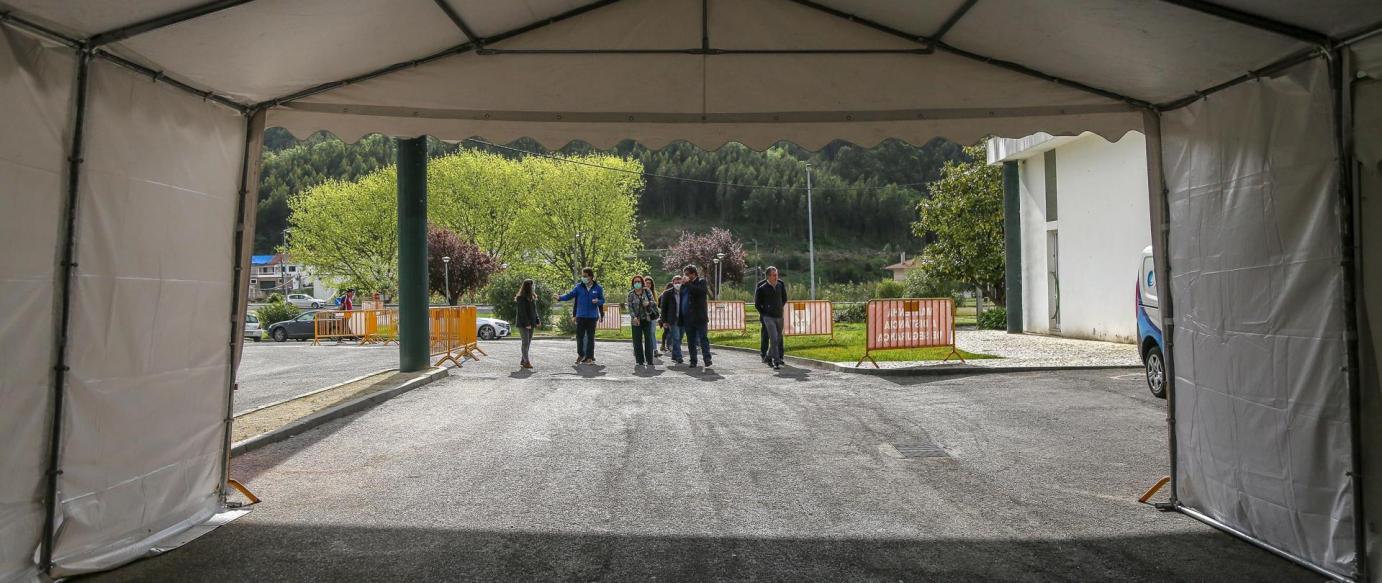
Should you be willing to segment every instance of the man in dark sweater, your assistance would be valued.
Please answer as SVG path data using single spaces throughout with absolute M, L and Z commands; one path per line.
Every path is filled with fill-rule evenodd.
M 780 369 L 783 362 L 784 351 L 783 344 L 784 309 L 788 299 L 786 283 L 779 280 L 778 268 L 769 266 L 766 271 L 767 279 L 755 289 L 754 304 L 760 315 L 762 327 L 768 338 L 769 346 L 767 352 L 768 363 L 775 369 Z
M 662 335 L 663 343 L 669 347 L 665 350 L 671 354 L 672 361 L 677 364 L 683 364 L 682 345 L 682 323 L 680 317 L 680 291 L 683 280 L 681 276 L 675 276 L 661 295 L 659 301 L 659 309 L 662 315 L 661 324 L 664 330 Z
M 766 364 L 772 365 L 768 355 L 769 344 L 768 335 L 766 327 L 760 326 L 760 359 Z M 754 286 L 755 294 L 758 287 L 762 286 L 766 282 L 766 278 L 758 281 Z
M 683 283 L 680 290 L 679 318 L 686 334 L 691 368 L 697 366 L 697 353 L 699 348 L 704 357 L 704 363 L 706 367 L 712 366 L 710 348 L 708 338 L 708 304 L 710 293 L 705 279 L 699 276 L 697 268 L 693 265 L 688 265 L 683 271 Z

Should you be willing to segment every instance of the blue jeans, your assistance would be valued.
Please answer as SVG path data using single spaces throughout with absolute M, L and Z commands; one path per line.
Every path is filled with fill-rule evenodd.
M 700 348 L 707 363 L 711 360 L 710 344 L 708 338 L 707 324 L 700 324 L 698 325 L 689 325 L 685 328 L 687 338 L 690 362 L 695 363 L 697 359 L 697 349 Z
M 675 361 L 679 361 L 683 359 L 682 350 L 682 338 L 683 330 L 680 326 L 670 325 L 663 329 L 663 339 L 669 344 L 671 357 Z
M 652 321 L 641 319 L 639 324 L 631 324 L 632 341 L 636 364 L 653 364 L 653 356 L 655 352 L 655 332 Z

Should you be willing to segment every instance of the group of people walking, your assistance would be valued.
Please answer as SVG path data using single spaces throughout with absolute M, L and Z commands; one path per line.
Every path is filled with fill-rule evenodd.
M 674 364 L 685 364 L 687 356 L 691 367 L 698 367 L 698 356 L 702 357 L 705 367 L 713 366 L 708 335 L 709 316 L 708 307 L 712 292 L 696 266 L 688 265 L 658 293 L 652 277 L 644 275 L 632 277 L 622 305 L 629 316 L 636 367 L 653 366 L 665 352 Z M 604 317 L 605 291 L 596 280 L 593 268 L 583 268 L 579 281 L 566 293 L 554 297 L 559 301 L 574 301 L 573 314 L 576 325 L 577 365 L 595 364 L 595 334 L 598 322 Z M 766 278 L 757 285 L 754 303 L 762 319 L 762 356 L 765 363 L 775 368 L 782 366 L 783 308 L 787 301 L 786 284 L 779 279 L 777 267 L 768 267 Z M 516 326 L 522 340 L 521 367 L 532 368 L 529 352 L 533 331 L 542 326 L 533 279 L 523 281 L 515 299 L 517 306 Z M 660 343 L 656 331 L 661 328 Z

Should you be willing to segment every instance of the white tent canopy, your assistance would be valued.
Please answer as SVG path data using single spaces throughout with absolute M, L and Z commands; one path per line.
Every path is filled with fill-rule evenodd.
M 919 144 L 940 136 L 968 144 L 988 135 L 1097 133 L 1112 140 L 1134 130 L 1148 133 L 1156 244 L 1174 376 L 1171 430 L 1176 507 L 1334 577 L 1358 577 L 1364 564 L 1359 469 L 1360 370 L 1372 364 L 1357 351 L 1351 216 L 1351 79 L 1369 77 L 1382 4 L 1369 0 L 631 0 L 124 0 L 0 0 L 0 230 L 24 245 L 0 261 L 0 295 L 19 302 L 0 319 L 0 431 L 9 446 L 0 463 L 0 581 L 104 569 L 132 560 L 223 507 L 229 414 L 247 269 L 260 131 L 281 125 L 301 138 L 323 129 L 351 141 L 369 133 L 507 142 L 527 136 L 555 148 L 577 139 L 604 147 L 629 138 L 654 148 L 682 139 L 711 150 L 733 140 L 760 149 L 784 140 L 815 149 L 837 138 L 868 146 L 892 137 Z M 52 313 L 51 326 L 34 325 L 34 316 Z

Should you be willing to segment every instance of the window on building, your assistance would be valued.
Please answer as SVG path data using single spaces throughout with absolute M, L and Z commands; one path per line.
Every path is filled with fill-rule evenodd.
M 1046 222 L 1057 221 L 1057 177 L 1056 154 L 1056 150 L 1049 150 L 1044 153 L 1044 179 L 1046 202 Z

